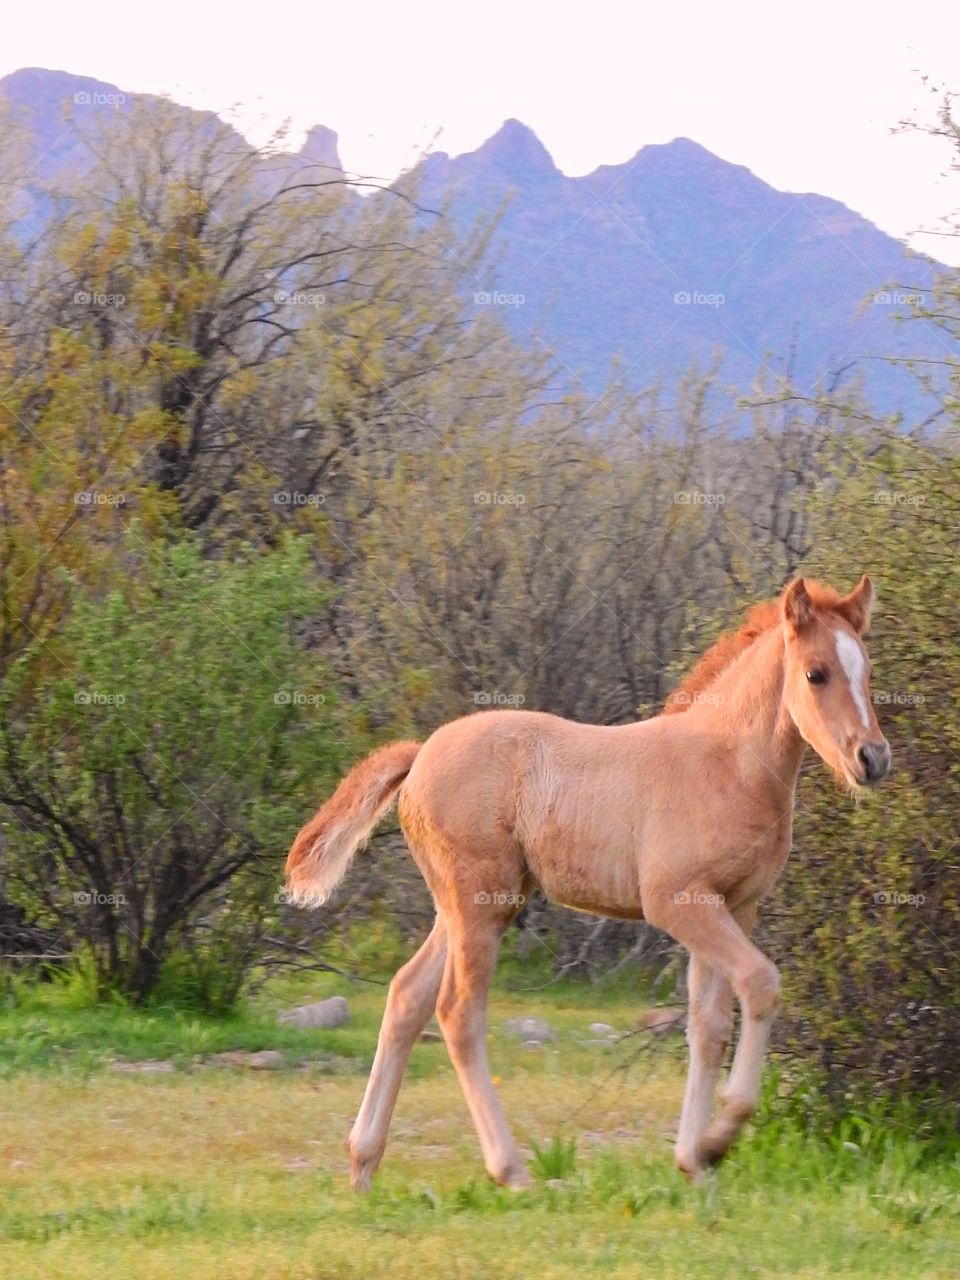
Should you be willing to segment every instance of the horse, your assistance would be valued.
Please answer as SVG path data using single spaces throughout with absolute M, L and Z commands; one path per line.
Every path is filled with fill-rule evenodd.
M 405 841 L 435 900 L 436 918 L 428 938 L 391 981 L 372 1071 L 347 1143 L 354 1189 L 367 1189 L 385 1150 L 388 1129 L 411 1048 L 434 1011 L 476 1128 L 487 1173 L 499 1184 L 518 1189 L 530 1180 L 491 1079 L 486 1050 L 487 997 L 503 933 L 536 887 L 554 902 L 595 915 L 650 921 L 688 950 L 688 1075 L 675 1147 L 676 1167 L 694 1182 L 726 1154 L 756 1109 L 769 1034 L 780 1005 L 779 969 L 750 939 L 759 904 L 776 883 L 790 851 L 796 780 L 805 750 L 811 746 L 843 786 L 856 793 L 890 773 L 891 750 L 877 723 L 870 692 L 871 665 L 864 645 L 875 592 L 866 574 L 848 596 L 804 578 L 793 579 L 777 599 L 754 606 L 737 631 L 722 635 L 670 696 L 660 715 L 625 725 L 599 727 L 535 711 L 497 709 L 475 713 L 442 725 L 425 742 L 399 741 L 381 747 L 353 768 L 292 843 L 285 867 L 287 896 L 303 906 L 323 904 L 394 799 Z M 732 1034 L 734 995 L 741 1010 L 741 1031 L 719 1107 L 714 1114 L 716 1086 Z

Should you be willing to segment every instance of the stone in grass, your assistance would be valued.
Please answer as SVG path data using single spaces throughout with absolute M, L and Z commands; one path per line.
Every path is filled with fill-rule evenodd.
M 175 1069 L 175 1063 L 170 1060 L 148 1060 L 132 1061 L 118 1060 L 110 1063 L 110 1069 L 117 1072 L 153 1074 L 172 1073 Z
M 256 1070 L 268 1070 L 282 1068 L 285 1064 L 284 1054 L 280 1051 L 267 1049 L 251 1053 L 246 1064 L 249 1068 Z
M 594 1022 L 589 1025 L 588 1029 L 595 1037 L 608 1037 L 617 1035 L 614 1029 L 610 1024 L 600 1022 Z
M 504 1024 L 504 1030 L 509 1034 L 523 1040 L 525 1044 L 536 1043 L 540 1044 L 553 1040 L 554 1036 L 549 1024 L 543 1019 L 535 1016 L 526 1016 L 507 1020 Z
M 207 1060 L 208 1065 L 216 1067 L 226 1067 L 249 1068 L 255 1070 L 277 1069 L 285 1065 L 284 1055 L 280 1051 L 268 1049 L 254 1052 L 243 1050 L 227 1051 L 211 1055 Z
M 226 1051 L 211 1054 L 206 1060 L 206 1065 L 219 1068 L 242 1067 L 246 1065 L 249 1055 L 248 1051 L 240 1050 Z
M 312 1004 L 304 1005 L 279 1013 L 277 1020 L 280 1025 L 291 1026 L 304 1029 L 308 1028 L 319 1029 L 335 1029 L 349 1022 L 350 1017 L 348 1004 L 343 996 L 335 996 Z

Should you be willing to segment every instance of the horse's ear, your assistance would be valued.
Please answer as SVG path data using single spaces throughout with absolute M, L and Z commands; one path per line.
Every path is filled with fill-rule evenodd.
M 875 601 L 875 593 L 871 578 L 864 574 L 854 591 L 840 602 L 839 610 L 847 619 L 855 630 L 861 635 L 865 635 L 869 630 L 872 609 Z
M 783 620 L 787 627 L 795 632 L 799 630 L 813 619 L 813 605 L 803 578 L 796 578 L 785 589 L 782 598 L 782 614 Z

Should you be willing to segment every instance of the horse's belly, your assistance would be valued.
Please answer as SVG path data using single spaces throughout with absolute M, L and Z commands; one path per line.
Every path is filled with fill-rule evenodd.
M 528 865 L 546 896 L 552 901 L 567 907 L 597 915 L 628 919 L 639 919 L 643 917 L 636 860 L 630 852 L 613 848 L 598 848 L 563 837 L 560 831 L 544 832 L 532 847 L 525 847 Z

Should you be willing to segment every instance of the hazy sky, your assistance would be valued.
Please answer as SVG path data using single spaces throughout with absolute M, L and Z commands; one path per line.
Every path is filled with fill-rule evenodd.
M 221 110 L 244 103 L 243 127 L 254 138 L 288 116 L 296 133 L 317 122 L 339 132 L 341 159 L 350 170 L 391 178 L 431 142 L 453 154 L 474 148 L 512 115 L 532 126 L 565 173 L 579 174 L 630 158 L 642 145 L 686 135 L 782 189 L 836 197 L 892 233 L 903 236 L 960 208 L 960 177 L 944 177 L 951 156 L 947 146 L 917 135 L 891 136 L 891 129 L 903 117 L 933 118 L 936 104 L 919 74 L 960 91 L 960 5 L 953 0 L 914 0 L 908 5 L 852 0 L 808 0 L 803 5 L 743 2 L 644 5 L 596 0 L 581 4 L 438 0 L 297 5 L 173 0 L 147 5 L 132 0 L 48 1 L 13 7 L 4 15 L 0 75 L 29 64 L 91 75 L 129 90 L 164 93 L 190 105 Z M 960 244 L 926 235 L 911 242 L 942 258 L 960 263 Z

